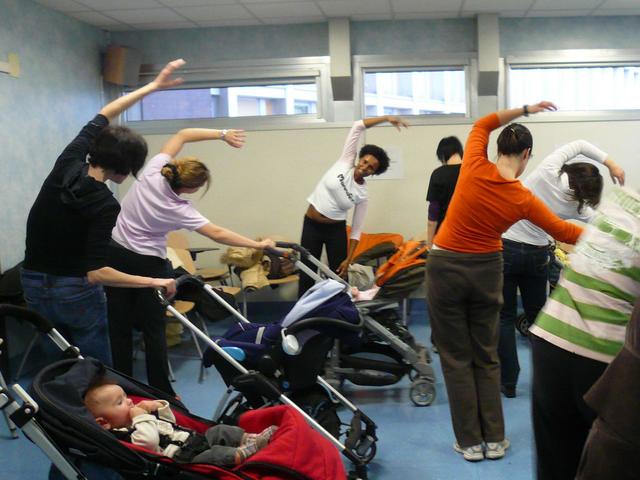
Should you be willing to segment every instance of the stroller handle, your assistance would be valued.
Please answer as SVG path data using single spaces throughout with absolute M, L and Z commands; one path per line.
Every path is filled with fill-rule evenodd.
M 6 317 L 10 317 L 27 322 L 34 326 L 38 331 L 44 334 L 47 334 L 53 330 L 53 326 L 49 320 L 37 312 L 24 307 L 7 304 L 0 304 L 0 321 Z
M 364 323 L 364 317 L 360 316 L 357 324 L 350 323 L 346 321 L 338 319 L 326 317 L 314 317 L 305 319 L 298 321 L 292 325 L 286 327 L 286 334 L 293 334 L 301 330 L 316 327 L 333 326 L 352 331 L 359 331 L 363 329 Z
M 306 258 L 310 255 L 308 250 L 300 245 L 295 243 L 287 242 L 276 242 L 276 248 L 290 249 L 299 252 L 302 257 Z M 269 251 L 274 254 L 281 257 L 287 253 L 269 248 Z
M 200 289 L 204 289 L 205 282 L 199 277 L 188 274 L 186 274 L 176 278 L 176 295 L 177 295 L 181 287 L 187 285 L 194 285 Z M 171 304 L 175 296 L 166 297 L 162 289 L 156 289 L 156 294 L 160 301 L 163 306 L 165 307 Z

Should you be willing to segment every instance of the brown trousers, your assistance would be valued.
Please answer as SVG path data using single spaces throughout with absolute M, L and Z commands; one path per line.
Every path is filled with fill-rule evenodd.
M 429 254 L 426 270 L 427 288 L 427 301 L 431 317 L 431 327 L 439 353 L 448 396 L 455 437 L 460 446 L 467 447 L 487 442 L 498 442 L 504 440 L 504 423 L 500 393 L 500 366 L 497 350 L 499 331 L 499 315 L 502 304 L 503 262 L 501 252 L 482 254 L 467 254 L 433 249 Z

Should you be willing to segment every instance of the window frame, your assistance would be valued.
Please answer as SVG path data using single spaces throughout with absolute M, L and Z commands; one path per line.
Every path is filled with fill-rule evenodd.
M 174 133 L 183 128 L 194 127 L 219 129 L 226 128 L 244 128 L 249 124 L 252 130 L 280 130 L 284 128 L 303 128 L 310 125 L 321 126 L 333 117 L 333 102 L 330 88 L 329 57 L 298 57 L 294 58 L 232 61 L 222 61 L 210 66 L 188 65 L 177 73 L 185 80 L 182 84 L 172 88 L 179 90 L 191 88 L 212 88 L 293 84 L 298 83 L 310 83 L 305 80 L 315 80 L 318 98 L 317 105 L 317 113 L 261 116 L 222 117 L 183 119 L 127 121 L 123 113 L 123 122 L 128 126 L 143 134 L 163 134 Z M 157 75 L 164 65 L 154 64 L 144 64 L 141 69 L 139 86 L 145 85 Z M 122 91 L 129 91 L 139 87 L 132 87 Z
M 356 118 L 366 118 L 366 108 L 364 100 L 364 81 L 366 73 L 379 72 L 428 71 L 463 70 L 465 74 L 466 113 L 462 114 L 454 113 L 411 115 L 406 115 L 412 125 L 432 125 L 469 124 L 478 115 L 477 74 L 477 53 L 465 53 L 440 55 L 436 54 L 425 57 L 386 55 L 357 55 L 353 57 L 354 71 L 354 98 Z
M 553 67 L 560 68 L 583 67 L 604 67 L 627 66 L 640 67 L 640 50 L 634 49 L 568 49 L 564 50 L 549 50 L 514 52 L 504 58 L 503 67 L 505 80 L 501 92 L 501 105 L 505 108 L 509 108 L 509 90 L 511 79 L 511 70 L 513 66 L 524 68 L 538 68 Z M 638 109 L 618 109 L 579 111 L 559 111 L 551 113 L 541 113 L 527 118 L 527 122 L 579 122 L 640 120 L 640 108 Z M 549 100 L 554 102 L 554 99 L 531 99 L 531 101 Z

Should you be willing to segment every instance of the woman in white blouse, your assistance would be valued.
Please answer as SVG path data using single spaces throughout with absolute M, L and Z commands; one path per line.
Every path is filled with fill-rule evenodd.
M 320 257 L 324 246 L 326 250 L 330 268 L 340 275 L 345 276 L 359 240 L 367 208 L 368 198 L 367 186 L 365 180 L 367 176 L 385 173 L 389 165 L 389 157 L 383 149 L 375 145 L 364 145 L 358 153 L 357 147 L 363 132 L 368 128 L 386 122 L 399 129 L 409 126 L 403 119 L 393 116 L 382 116 L 356 121 L 350 131 L 339 159 L 324 175 L 313 192 L 307 199 L 309 203 L 304 219 L 301 243 L 314 257 Z M 299 287 L 299 297 L 313 285 L 313 280 L 303 273 Z M 346 234 L 346 224 L 347 212 L 354 207 L 349 243 Z
M 500 317 L 501 324 L 498 351 L 501 364 L 501 382 L 503 394 L 507 397 L 515 397 L 519 369 L 515 337 L 515 322 L 517 315 L 517 293 L 519 289 L 524 310 L 531 325 L 546 302 L 549 260 L 549 237 L 543 230 L 525 219 L 515 224 L 503 234 L 504 281 L 503 288 L 504 303 Z M 577 140 L 559 148 L 547 157 L 522 183 L 538 197 L 559 217 L 566 220 L 574 219 L 586 222 L 594 215 L 594 208 L 599 204 L 604 182 L 597 166 L 584 160 L 589 160 L 602 164 L 608 168 L 612 180 L 624 184 L 625 172 L 605 152 L 583 140 Z

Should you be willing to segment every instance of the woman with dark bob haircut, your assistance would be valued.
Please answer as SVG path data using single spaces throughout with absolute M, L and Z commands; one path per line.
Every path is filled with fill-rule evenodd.
M 307 199 L 309 205 L 305 214 L 302 233 L 301 245 L 309 250 L 312 255 L 319 258 L 325 246 L 330 268 L 342 276 L 346 276 L 361 234 L 368 201 L 368 195 L 365 177 L 384 173 L 389 165 L 389 157 L 383 149 L 375 145 L 364 145 L 358 154 L 357 147 L 364 130 L 387 121 L 400 131 L 401 127 L 407 128 L 408 124 L 401 118 L 393 116 L 382 116 L 356 121 L 352 126 L 339 159 L 325 174 Z M 315 282 L 305 274 L 301 274 L 299 289 L 299 296 L 303 295 Z M 350 242 L 347 241 L 346 228 L 347 212 L 355 206 L 352 220 Z
M 525 218 L 560 240 L 574 245 L 583 229 L 562 220 L 518 180 L 529 160 L 533 144 L 531 133 L 524 125 L 508 123 L 520 116 L 556 109 L 554 104 L 544 101 L 537 104 L 493 113 L 476 121 L 466 143 L 460 175 L 445 219 L 434 239 L 426 270 L 427 297 L 433 334 L 436 340 L 448 395 L 455 439 L 453 448 L 468 461 L 503 458 L 511 443 L 506 439 L 500 393 L 500 366 L 497 352 L 499 315 L 502 304 L 503 261 L 501 235 L 516 221 Z M 503 125 L 507 125 L 498 137 L 498 160 L 494 163 L 488 160 L 487 148 L 491 132 Z
M 171 79 L 172 72 L 184 64 L 183 59 L 168 63 L 152 82 L 104 106 L 59 156 L 44 183 L 28 216 L 26 238 L 26 249 L 22 280 L 27 305 L 45 316 L 86 356 L 92 356 L 111 366 L 111 355 L 107 323 L 107 306 L 103 286 L 146 288 L 165 288 L 168 294 L 175 293 L 175 280 L 126 274 L 107 266 L 108 246 L 120 207 L 105 183 L 109 180 L 120 185 L 130 173 L 135 176 L 144 163 L 147 153 L 147 144 L 141 136 L 127 128 L 119 126 L 109 126 L 110 122 L 135 103 L 154 91 L 180 84 L 182 79 Z
M 503 290 L 504 303 L 500 316 L 500 335 L 498 351 L 501 365 L 501 389 L 506 397 L 512 398 L 516 396 L 516 387 L 520 369 L 517 354 L 515 331 L 515 324 L 517 316 L 517 295 L 519 290 L 522 303 L 529 324 L 533 323 L 547 298 L 550 256 L 548 235 L 540 228 L 527 220 L 521 220 L 503 234 L 504 283 Z M 596 165 L 580 160 L 589 159 L 607 166 L 613 180 L 624 185 L 624 171 L 604 152 L 595 146 L 583 140 L 576 140 L 561 147 L 545 158 L 542 162 L 522 183 L 546 204 L 556 215 L 565 220 L 574 219 L 588 223 L 595 214 L 594 208 L 600 203 L 603 186 L 603 179 Z

